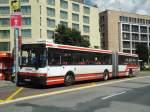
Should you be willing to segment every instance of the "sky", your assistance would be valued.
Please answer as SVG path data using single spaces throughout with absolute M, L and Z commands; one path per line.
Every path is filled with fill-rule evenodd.
M 114 10 L 119 10 L 123 11 L 136 13 L 146 15 L 150 15 L 150 0 L 86 0 L 84 1 L 88 4 L 97 4 L 97 7 L 98 5 L 100 11 L 103 11 L 107 9 Z

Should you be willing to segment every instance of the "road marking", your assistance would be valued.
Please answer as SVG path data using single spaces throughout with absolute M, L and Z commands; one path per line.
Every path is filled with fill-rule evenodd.
M 122 92 L 113 94 L 105 97 L 101 98 L 103 100 L 107 100 L 105 99 L 111 98 L 115 96 L 120 95 L 126 93 L 126 91 L 124 91 Z
M 108 85 L 117 83 L 122 82 L 126 82 L 127 81 L 139 79 L 146 78 L 150 77 L 150 76 L 142 76 L 144 77 L 139 77 L 135 78 L 127 79 L 117 81 L 107 82 L 100 84 L 93 83 L 87 86 L 80 87 L 69 89 L 56 91 L 47 93 L 40 94 L 38 95 L 34 95 L 23 97 L 8 101 L 3 101 L 5 102 L 0 103 L 0 105 L 12 103 L 26 100 L 30 100 L 31 99 L 44 97 L 54 95 L 66 93 L 71 92 L 82 90 L 91 88 L 96 87 L 98 87 Z
M 5 100 L 0 100 L 0 103 L 4 101 Z
M 17 91 L 16 91 L 7 98 L 6 101 L 9 101 L 13 99 L 13 97 L 20 93 L 23 89 L 23 87 L 19 88 L 18 87 Z

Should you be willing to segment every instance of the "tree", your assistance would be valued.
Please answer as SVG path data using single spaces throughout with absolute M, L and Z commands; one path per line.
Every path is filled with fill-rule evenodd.
M 136 52 L 138 55 L 140 60 L 143 60 L 144 64 L 146 62 L 148 62 L 149 56 L 149 49 L 148 48 L 145 44 L 139 43 L 136 47 Z
M 84 47 L 89 47 L 90 45 L 89 41 L 84 38 L 84 36 L 82 36 L 80 32 L 74 29 L 68 28 L 63 25 L 58 25 L 58 28 L 54 31 L 58 33 L 55 33 L 53 37 L 55 42 L 55 43 L 67 45 L 79 46 Z

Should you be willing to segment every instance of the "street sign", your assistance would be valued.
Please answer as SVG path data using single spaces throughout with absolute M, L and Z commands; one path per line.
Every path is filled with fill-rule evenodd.
M 13 28 L 21 28 L 22 24 L 22 17 L 20 13 L 13 13 L 11 16 L 10 21 L 12 29 Z

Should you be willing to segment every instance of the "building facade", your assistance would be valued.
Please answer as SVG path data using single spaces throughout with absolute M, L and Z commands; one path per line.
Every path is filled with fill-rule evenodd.
M 71 0 L 73 1 L 81 3 L 85 3 L 85 0 Z
M 58 24 L 62 24 L 65 25 L 70 28 L 76 29 L 80 31 L 82 35 L 85 35 L 87 40 L 89 40 L 92 48 L 98 48 L 100 47 L 100 43 L 99 22 L 99 13 L 98 8 L 90 6 L 70 0 L 21 0 L 22 23 L 22 28 L 20 32 L 20 34 L 22 38 L 22 42 L 25 43 L 30 43 L 36 41 L 40 39 L 52 39 L 52 37 L 55 33 L 55 29 L 57 28 Z M 9 0 L 0 0 L 0 51 L 12 51 L 14 43 L 14 33 L 13 29 L 10 28 L 10 16 L 12 12 L 11 11 L 9 4 Z
M 142 43 L 147 46 L 150 47 L 150 16 L 136 14 L 132 13 L 123 12 L 117 11 L 107 10 L 105 11 L 100 13 L 100 22 L 101 40 L 101 45 L 102 49 L 107 49 L 115 51 L 127 52 L 128 53 L 135 53 L 136 47 L 136 46 L 138 43 Z

